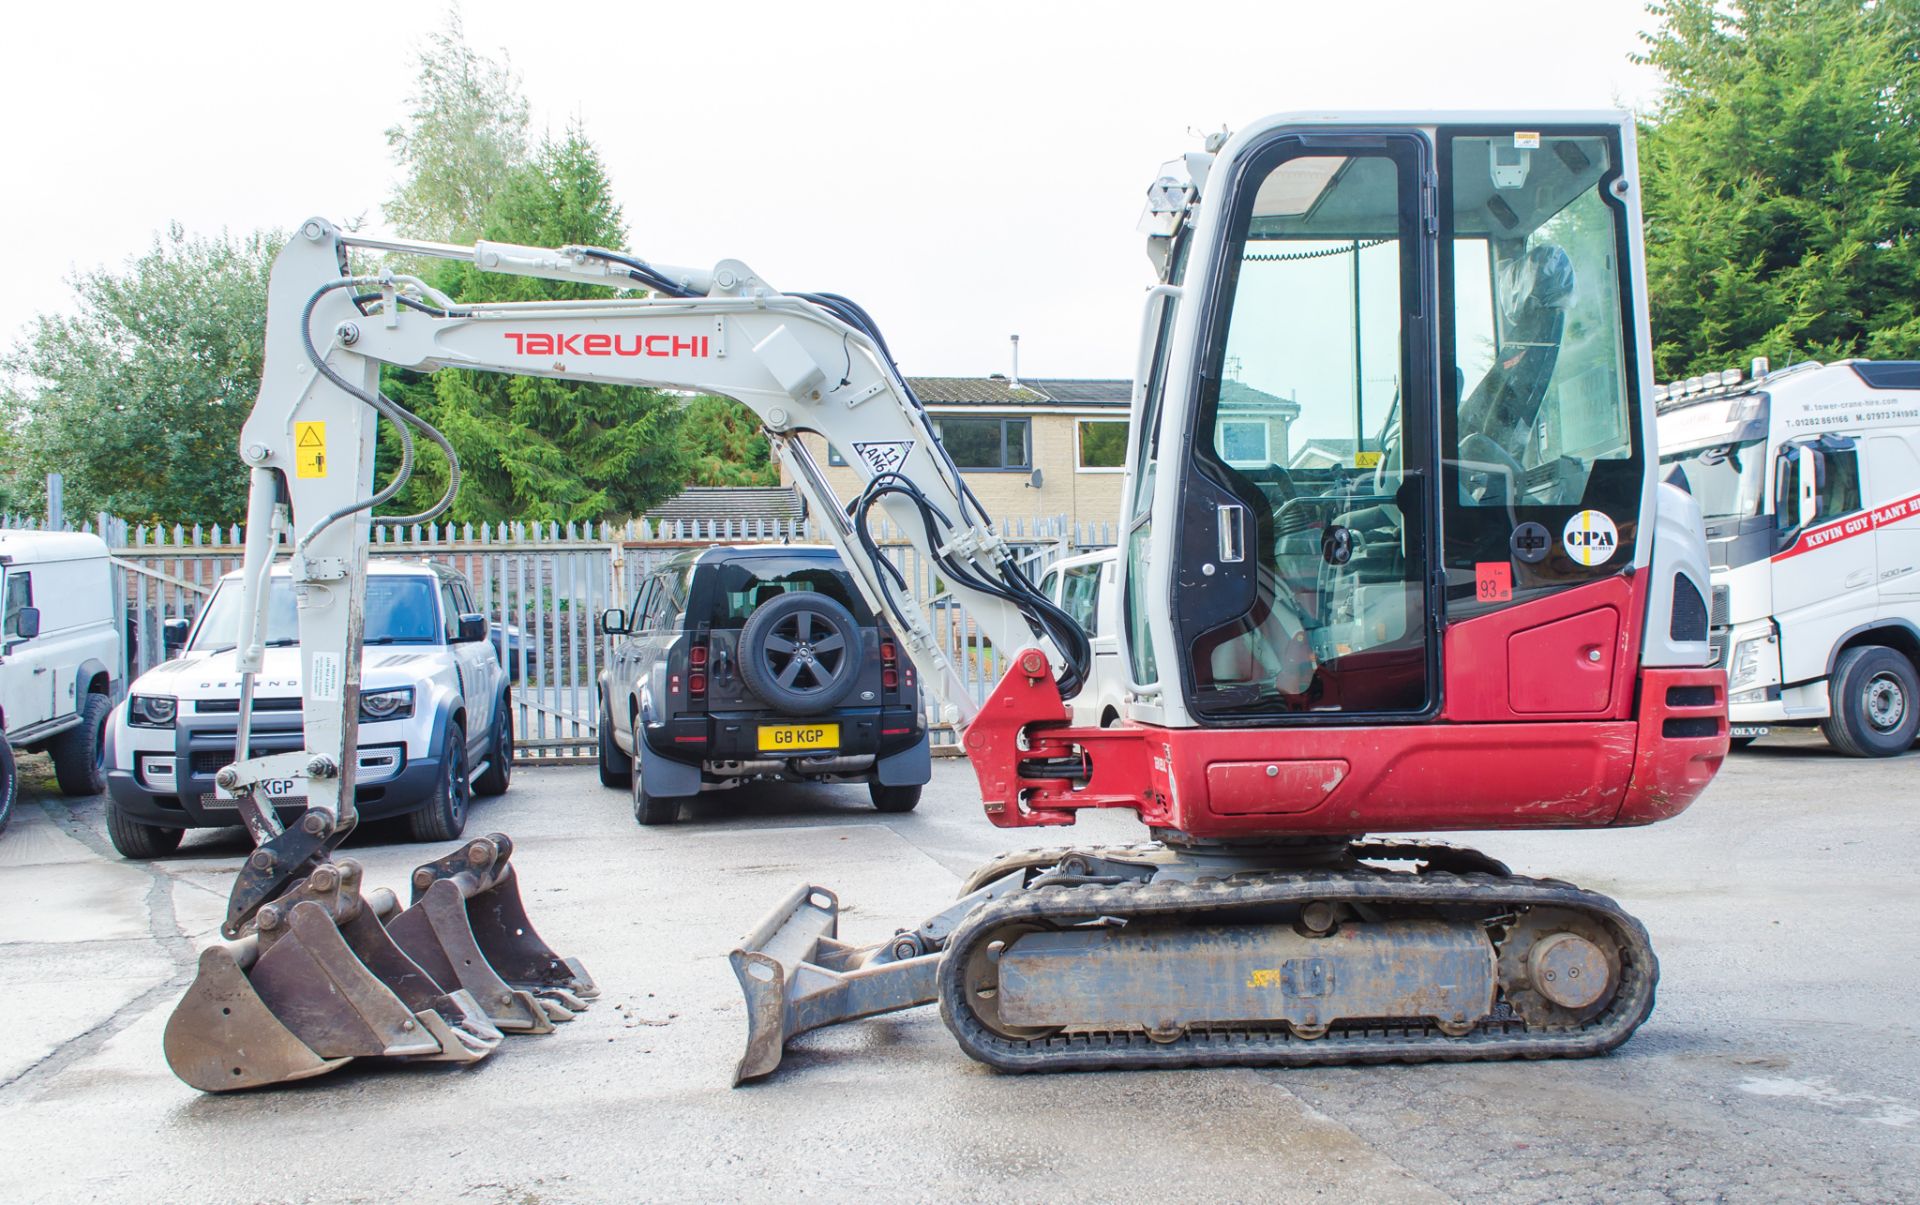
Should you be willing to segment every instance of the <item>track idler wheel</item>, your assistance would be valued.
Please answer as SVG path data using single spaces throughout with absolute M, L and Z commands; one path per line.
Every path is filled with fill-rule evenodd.
M 992 1032 L 1002 1037 L 1017 1040 L 1032 1040 L 1046 1037 L 1061 1031 L 1062 1026 L 1025 1026 L 1008 1023 L 1001 1019 L 999 1006 L 1000 994 L 999 963 L 1004 953 L 1023 936 L 1047 930 L 1048 925 L 1030 924 L 1009 924 L 996 931 L 992 939 L 974 946 L 968 954 L 963 976 L 965 994 L 973 1015 Z

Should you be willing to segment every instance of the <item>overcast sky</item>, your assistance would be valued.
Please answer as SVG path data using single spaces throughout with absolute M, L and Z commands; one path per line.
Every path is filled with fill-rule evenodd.
M 1009 333 L 1020 333 L 1025 376 L 1130 376 L 1147 263 L 1135 223 L 1156 165 L 1198 145 L 1200 134 L 1289 109 L 1646 107 L 1657 93 L 1653 73 L 1627 61 L 1647 20 L 1640 0 L 1547 4 L 1378 0 L 1157 3 L 827 3 L 467 0 L 462 9 L 472 45 L 511 56 L 543 131 L 580 121 L 609 165 L 636 254 L 686 266 L 739 257 L 780 288 L 845 292 L 876 315 L 908 374 L 974 375 L 1007 369 Z M 0 298 L 0 341 L 11 346 L 36 312 L 68 306 L 75 270 L 124 263 L 173 220 L 198 233 L 292 226 L 311 213 L 381 225 L 380 207 L 396 176 L 382 132 L 407 112 L 416 52 L 446 11 L 434 2 L 94 4 L 70 1 L 11 10 L 0 99 L 8 116 L 9 185 L 0 194 L 8 262 Z

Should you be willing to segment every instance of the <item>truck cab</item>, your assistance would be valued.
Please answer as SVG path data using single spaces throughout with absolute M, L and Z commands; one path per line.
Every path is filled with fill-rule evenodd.
M 61 793 L 70 796 L 94 795 L 104 787 L 102 748 L 108 714 L 123 685 L 120 677 L 121 647 L 109 554 L 104 542 L 92 534 L 58 532 L 0 531 L 0 732 L 5 732 L 0 753 L 0 827 L 5 827 L 17 789 L 13 750 L 51 753 Z
M 1698 499 L 1707 524 L 1712 580 L 1710 642 L 1716 661 L 1727 670 L 1735 743 L 1747 743 L 1775 727 L 1818 724 L 1837 751 L 1858 756 L 1895 756 L 1911 747 L 1920 724 L 1920 444 L 1920 362 L 1855 360 L 1829 364 L 1810 362 L 1773 373 L 1759 360 L 1750 379 L 1737 370 L 1669 385 L 1657 395 L 1661 461 Z

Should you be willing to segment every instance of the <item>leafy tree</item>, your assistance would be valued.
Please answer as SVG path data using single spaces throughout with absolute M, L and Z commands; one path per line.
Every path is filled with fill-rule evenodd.
M 1662 0 L 1648 9 L 1660 22 L 1641 58 L 1664 74 L 1667 90 L 1640 137 L 1655 355 L 1661 380 L 1720 369 L 1762 354 L 1781 364 L 1804 358 L 1920 357 L 1920 0 Z
M 63 473 L 69 515 L 108 510 L 125 517 L 192 523 L 232 523 L 243 516 L 246 479 L 237 454 L 238 432 L 257 397 L 261 373 L 267 274 L 282 236 L 258 232 L 239 239 L 190 237 L 176 224 L 122 271 L 88 271 L 73 281 L 78 303 L 75 315 L 41 315 L 3 365 L 8 377 L 13 504 L 40 501 L 45 472 Z
M 659 391 L 446 369 L 425 380 L 391 373 L 389 392 L 445 432 L 460 456 L 464 482 L 450 515 L 457 521 L 592 521 L 631 517 L 683 488 L 691 472 L 675 400 Z M 545 246 L 580 244 L 617 246 L 625 239 L 619 210 L 595 148 L 576 130 L 541 146 L 530 163 L 508 174 L 489 207 L 481 232 L 487 239 Z M 600 287 L 484 272 L 469 263 L 441 262 L 434 270 L 436 287 L 467 303 L 586 299 L 614 295 Z M 417 464 L 415 482 L 390 510 L 415 508 L 437 496 L 445 480 L 445 465 L 429 448 Z M 390 438 L 381 460 L 390 466 L 395 458 Z
M 468 45 L 458 8 L 451 8 L 444 31 L 433 34 L 420 57 L 417 99 L 406 121 L 387 130 L 386 138 L 406 176 L 384 208 L 385 216 L 401 234 L 431 240 L 466 242 L 477 236 L 496 191 L 528 158 L 528 103 L 520 90 L 520 80 L 503 54 L 499 61 L 477 53 Z
M 779 466 L 771 460 L 770 447 L 756 415 L 747 406 L 727 397 L 697 397 L 686 407 L 681 439 L 691 453 L 691 486 L 772 486 L 780 484 Z

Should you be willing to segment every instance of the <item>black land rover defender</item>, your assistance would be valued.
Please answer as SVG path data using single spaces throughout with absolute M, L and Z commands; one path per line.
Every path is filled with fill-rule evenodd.
M 931 773 L 929 741 L 912 666 L 891 631 L 869 609 L 831 547 L 720 546 L 676 556 L 647 577 L 628 611 L 607 610 L 601 627 L 619 638 L 601 678 L 600 773 L 604 785 L 631 788 L 637 822 L 646 825 L 674 822 L 682 804 L 697 795 L 758 780 L 867 783 L 874 806 L 885 813 L 911 811 Z

